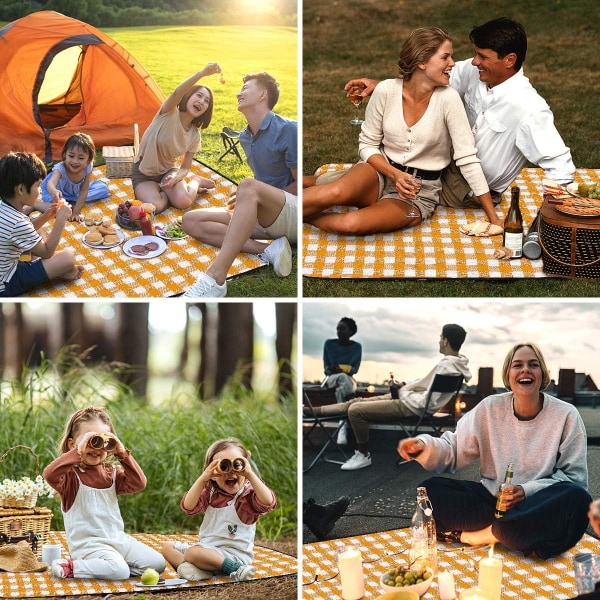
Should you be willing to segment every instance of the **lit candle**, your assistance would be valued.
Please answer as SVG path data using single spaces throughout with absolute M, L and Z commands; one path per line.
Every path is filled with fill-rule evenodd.
M 463 591 L 460 595 L 460 600 L 490 600 L 489 596 L 485 594 L 485 593 L 482 589 L 478 587 L 474 587 Z
M 365 592 L 362 562 L 362 557 L 360 552 L 355 546 L 347 546 L 340 549 L 338 553 L 338 566 L 341 580 L 343 600 L 358 600 L 363 598 Z
M 456 596 L 454 578 L 451 572 L 445 571 L 440 571 L 438 575 L 438 582 L 439 594 L 440 600 L 455 600 Z
M 503 564 L 501 559 L 493 556 L 493 546 L 492 546 L 488 557 L 484 558 L 479 561 L 479 572 L 478 587 L 482 589 L 491 600 L 500 600 L 501 596 L 501 589 Z

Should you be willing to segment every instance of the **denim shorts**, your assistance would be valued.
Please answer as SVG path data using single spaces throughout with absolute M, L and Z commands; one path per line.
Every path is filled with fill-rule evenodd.
M 42 263 L 42 259 L 38 258 L 31 261 L 19 261 L 16 270 L 10 280 L 4 283 L 4 289 L 0 291 L 0 297 L 13 297 L 21 295 L 30 289 L 48 281 L 49 278 Z

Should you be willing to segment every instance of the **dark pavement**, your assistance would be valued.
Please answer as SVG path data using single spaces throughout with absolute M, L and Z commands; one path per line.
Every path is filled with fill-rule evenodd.
M 343 495 L 350 496 L 351 502 L 344 516 L 339 519 L 328 539 L 339 538 L 404 527 L 408 526 L 415 506 L 416 488 L 420 482 L 432 475 L 414 461 L 397 467 L 396 462 L 398 456 L 395 449 L 400 436 L 398 432 L 376 430 L 371 432 L 370 446 L 373 465 L 357 471 L 342 471 L 338 465 L 319 460 L 311 470 L 303 475 L 303 501 L 311 497 L 319 504 L 330 502 Z M 588 435 L 588 454 L 589 492 L 594 499 L 600 498 L 600 406 L 596 408 L 579 407 Z M 473 465 L 452 476 L 456 478 L 479 480 L 478 465 Z M 318 541 L 305 526 L 303 532 L 303 543 Z M 308 465 L 314 454 L 305 446 L 304 464 Z M 329 457 L 337 459 L 343 458 L 337 452 L 330 452 Z M 353 446 L 347 446 L 348 457 L 353 453 Z

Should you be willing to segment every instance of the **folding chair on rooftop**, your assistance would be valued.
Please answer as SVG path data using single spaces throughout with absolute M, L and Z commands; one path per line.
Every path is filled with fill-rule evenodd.
M 306 391 L 303 391 L 303 409 L 305 406 L 307 411 L 303 410 L 303 441 L 312 447 L 317 453 L 308 466 L 302 469 L 304 473 L 308 472 L 317 462 L 321 457 L 325 462 L 342 465 L 348 458 L 336 441 L 338 432 L 347 421 L 346 417 L 342 415 L 325 416 L 316 414 L 314 408 Z M 343 457 L 343 461 L 330 459 L 324 453 L 331 447 L 336 448 Z M 325 437 L 325 441 L 320 444 L 311 441 L 310 436 L 316 433 Z M 334 426 L 327 426 L 326 423 L 334 423 Z
M 451 397 L 445 404 L 449 403 L 453 404 L 463 384 L 463 376 L 460 374 L 436 374 L 434 379 L 427 393 L 425 405 L 421 415 L 417 415 L 404 419 L 400 419 L 398 422 L 408 437 L 415 437 L 420 431 L 421 426 L 425 426 L 433 430 L 432 436 L 440 436 L 442 433 L 442 428 L 447 425 L 449 419 L 454 420 L 454 413 L 450 414 L 438 413 L 429 409 L 433 393 L 452 393 Z M 397 462 L 398 465 L 404 464 L 409 461 L 399 459 Z

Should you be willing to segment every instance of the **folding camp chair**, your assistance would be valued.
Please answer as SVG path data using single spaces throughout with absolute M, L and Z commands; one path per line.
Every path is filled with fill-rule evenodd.
M 429 407 L 434 393 L 452 393 L 451 399 L 446 402 L 446 404 L 454 402 L 463 384 L 463 376 L 460 374 L 436 374 L 428 391 L 424 408 L 421 415 L 404 419 L 400 419 L 398 422 L 408 437 L 415 437 L 419 432 L 421 426 L 425 426 L 432 429 L 434 436 L 440 436 L 442 432 L 442 428 L 447 425 L 449 419 L 454 420 L 454 412 L 450 415 L 440 414 L 435 411 L 431 411 Z M 409 461 L 407 461 L 400 459 L 397 462 L 398 466 Z
M 343 464 L 348 458 L 336 441 L 338 432 L 347 421 L 346 416 L 335 415 L 329 416 L 317 415 L 306 391 L 303 394 L 303 411 L 303 441 L 310 445 L 317 453 L 308 466 L 303 468 L 303 472 L 308 472 L 317 462 L 321 458 L 326 462 L 336 464 Z M 342 461 L 331 459 L 324 455 L 330 446 L 336 448 L 343 457 Z M 318 443 L 313 442 L 309 437 L 314 433 L 318 433 L 321 437 L 325 435 L 325 441 L 321 443 L 320 448 Z M 334 426 L 327 426 L 326 423 L 334 423 Z
M 231 153 L 235 154 L 241 163 L 243 163 L 243 160 L 238 149 L 240 132 L 232 130 L 230 127 L 224 126 L 221 133 L 221 138 L 226 151 L 219 157 L 218 161 L 221 161 L 227 154 Z

